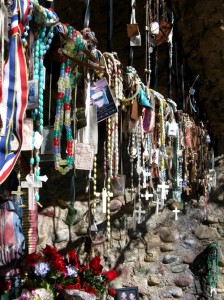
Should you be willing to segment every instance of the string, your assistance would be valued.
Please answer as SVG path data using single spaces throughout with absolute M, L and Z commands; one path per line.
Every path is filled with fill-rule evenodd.
M 108 15 L 108 24 L 109 22 L 108 27 L 108 47 L 107 45 L 108 52 L 112 52 L 113 50 L 113 39 L 112 41 L 113 33 L 113 0 L 108 0 L 108 8 L 109 6 Z

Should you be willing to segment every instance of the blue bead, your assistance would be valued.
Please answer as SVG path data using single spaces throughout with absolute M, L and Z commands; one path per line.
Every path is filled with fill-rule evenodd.
M 27 24 L 25 27 L 25 28 L 27 31 L 31 29 L 30 28 Z
M 30 21 L 32 20 L 32 16 L 31 15 L 27 15 L 27 20 Z
M 25 42 L 26 44 L 26 39 L 24 37 L 22 40 L 23 45 Z
M 46 50 L 43 51 L 45 51 L 48 50 L 50 46 L 47 44 L 45 47 Z M 45 53 L 46 53 L 47 52 L 45 52 Z
M 50 45 L 52 43 L 52 39 L 49 39 L 47 43 Z
M 25 38 L 26 37 L 28 36 L 28 32 L 26 30 L 24 33 Z
M 46 54 L 46 50 L 44 50 L 43 52 L 44 56 Z
M 49 36 L 51 39 L 54 37 L 54 33 L 50 33 Z

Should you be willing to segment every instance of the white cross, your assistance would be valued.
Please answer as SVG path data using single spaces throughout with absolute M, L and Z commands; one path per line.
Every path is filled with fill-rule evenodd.
M 177 186 L 180 187 L 183 180 L 183 179 L 178 176 L 177 179 Z
M 147 189 L 145 194 L 141 194 L 141 197 L 143 197 L 148 201 L 150 197 L 151 199 L 153 196 L 153 194 L 150 194 L 148 191 Z
M 134 213 L 137 214 L 138 214 L 137 223 L 140 224 L 142 220 L 141 221 L 141 216 L 142 214 L 146 214 L 146 211 L 141 209 L 141 205 L 139 205 L 137 210 L 134 210 Z
M 151 176 L 151 172 L 147 171 L 148 170 L 143 170 L 143 188 L 146 188 L 148 178 Z
M 167 192 L 168 194 L 169 185 L 167 185 L 166 186 L 165 181 L 163 181 L 162 184 L 158 185 L 158 188 L 162 189 L 161 190 L 161 201 L 163 207 L 164 205 L 164 201 L 166 198 Z
M 153 201 L 153 203 L 156 203 L 156 214 L 158 215 L 160 205 L 162 204 L 160 200 L 159 202 L 159 198 L 157 194 L 156 195 L 156 201 Z
M 178 220 L 178 213 L 181 211 L 177 209 L 177 207 L 174 208 L 176 209 L 172 211 L 175 213 L 175 220 Z
M 41 188 L 42 186 L 42 182 L 36 182 L 34 179 L 34 174 L 28 174 L 26 177 L 26 181 L 22 181 L 21 183 L 21 187 L 23 188 L 27 188 L 28 190 L 29 209 L 30 210 L 34 210 L 34 206 L 35 194 L 35 188 Z
M 102 202 L 103 200 L 102 207 L 102 212 L 105 213 L 107 212 L 107 198 L 113 197 L 113 193 L 109 191 L 108 192 L 106 188 L 103 188 L 102 191 L 101 196 L 102 194 Z

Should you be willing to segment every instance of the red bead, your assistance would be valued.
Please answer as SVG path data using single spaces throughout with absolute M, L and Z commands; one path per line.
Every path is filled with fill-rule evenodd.
M 67 73 L 69 73 L 71 69 L 71 67 L 70 66 L 66 66 L 65 71 Z
M 58 100 L 62 100 L 64 95 L 64 93 L 63 92 L 59 92 L 58 95 Z
M 64 103 L 64 109 L 66 110 L 70 110 L 70 103 Z
M 65 56 L 61 56 L 61 63 L 65 63 L 66 61 L 66 57 Z
M 67 141 L 67 148 L 72 149 L 72 146 L 73 142 L 71 141 Z
M 59 139 L 57 138 L 53 138 L 54 146 L 59 146 Z

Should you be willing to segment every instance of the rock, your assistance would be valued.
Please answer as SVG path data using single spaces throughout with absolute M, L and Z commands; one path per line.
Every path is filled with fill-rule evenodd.
M 170 243 L 178 240 L 179 238 L 179 232 L 178 230 L 173 228 L 174 227 L 161 227 L 159 231 L 160 238 L 163 242 L 168 243 Z
M 180 257 L 179 256 L 171 255 L 165 255 L 163 259 L 163 263 L 166 264 L 177 263 L 181 263 L 182 261 Z
M 194 231 L 195 236 L 199 239 L 201 240 L 203 239 L 214 240 L 221 237 L 220 236 L 218 233 L 216 228 L 205 226 L 207 225 L 199 225 Z
M 184 239 L 184 244 L 186 244 L 188 246 L 192 248 L 194 248 L 198 245 L 198 241 L 194 238 L 191 236 L 186 236 Z
M 154 250 L 150 250 L 145 254 L 144 261 L 147 262 L 154 262 L 158 260 L 159 258 L 159 256 L 158 251 Z
M 176 286 L 181 287 L 185 287 L 189 286 L 193 283 L 193 279 L 190 277 L 182 277 L 175 279 L 175 281 L 174 281 L 176 285 Z
M 174 244 L 170 243 L 165 243 L 167 244 L 162 244 L 160 248 L 161 252 L 167 252 L 174 251 Z
M 159 285 L 161 280 L 159 276 L 154 275 L 150 275 L 148 278 L 148 285 L 151 286 L 155 286 Z
M 179 298 L 183 296 L 183 292 L 181 288 L 177 287 L 170 287 L 169 289 L 168 287 L 168 291 L 167 289 L 168 294 L 176 298 Z
M 166 274 L 167 268 L 163 266 L 160 266 L 158 269 L 159 274 L 164 275 Z
M 208 215 L 206 221 L 207 224 L 213 224 L 218 223 L 218 218 L 216 216 L 212 215 Z
M 69 241 L 69 231 L 67 227 L 66 229 L 58 231 L 56 233 L 54 242 L 57 243 L 68 241 Z
M 55 214 L 55 210 L 53 206 L 49 206 L 49 207 L 43 209 L 43 210 L 38 213 L 40 215 L 42 215 L 53 218 Z
M 218 263 L 219 267 L 224 267 L 224 256 L 222 256 L 224 255 L 220 256 L 219 261 Z
M 160 300 L 161 298 L 155 295 L 151 295 L 151 297 L 150 295 L 148 299 L 151 300 Z
M 219 289 L 223 289 L 224 285 L 224 276 L 220 274 L 219 274 L 217 282 L 217 288 Z
M 117 199 L 112 199 L 110 202 L 110 211 L 113 212 L 118 212 L 122 206 L 122 202 Z
M 178 264 L 180 265 L 176 265 L 171 268 L 171 271 L 174 273 L 179 273 L 183 272 L 187 269 L 188 269 L 189 266 L 185 264 Z

